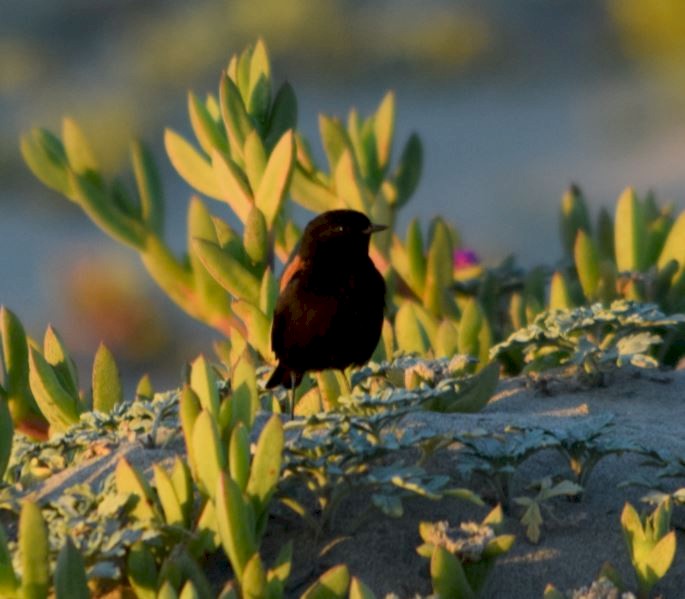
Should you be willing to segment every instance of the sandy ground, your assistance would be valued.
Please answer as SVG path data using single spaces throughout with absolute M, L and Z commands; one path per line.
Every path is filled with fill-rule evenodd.
M 631 452 L 617 456 L 608 456 L 598 463 L 589 480 L 583 502 L 571 502 L 562 497 L 551 502 L 555 518 L 545 518 L 541 539 L 536 546 L 528 541 L 518 520 L 522 510 L 514 505 L 506 524 L 507 531 L 516 535 L 517 540 L 509 554 L 499 559 L 482 596 L 495 599 L 517 599 L 540 598 L 548 582 L 564 591 L 590 584 L 605 560 L 611 562 L 632 588 L 635 583 L 619 520 L 625 502 L 630 501 L 639 510 L 651 508 L 639 501 L 647 489 L 635 487 L 618 488 L 618 484 L 641 473 L 653 477 L 654 469 L 642 465 L 645 459 Z M 611 434 L 639 442 L 650 448 L 668 449 L 676 455 L 685 456 L 685 370 L 665 373 L 649 372 L 635 373 L 621 372 L 611 377 L 607 385 L 588 389 L 567 378 L 555 379 L 544 385 L 531 385 L 521 378 L 504 381 L 490 404 L 481 413 L 448 415 L 428 413 L 412 418 L 408 425 L 429 424 L 431 428 L 445 431 L 482 429 L 499 431 L 506 425 L 562 427 L 582 419 L 613 415 L 614 427 Z M 417 530 L 419 521 L 445 519 L 455 523 L 465 519 L 481 519 L 490 508 L 471 508 L 463 502 L 451 499 L 436 503 L 422 500 L 409 503 L 406 516 L 399 520 L 376 517 L 335 547 L 322 561 L 321 567 L 344 562 L 380 596 L 392 591 L 403 598 L 431 592 L 427 561 L 415 555 L 415 547 L 421 542 Z M 565 463 L 556 451 L 544 451 L 529 458 L 516 472 L 513 482 L 513 496 L 521 495 L 530 481 L 565 471 Z M 685 597 L 685 549 L 679 548 L 672 568 L 654 591 L 655 596 L 677 599 Z M 437 466 L 448 470 L 459 459 L 456 451 L 452 459 L 441 459 Z M 684 519 L 678 506 L 673 517 L 675 526 Z M 351 513 L 363 503 L 363 499 L 346 506 Z M 685 486 L 685 481 L 674 480 L 673 489 Z M 685 541 L 680 528 L 677 533 L 679 546 Z
M 524 599 L 541 597 L 546 584 L 551 582 L 563 591 L 590 583 L 605 560 L 614 564 L 631 587 L 634 581 L 619 522 L 624 503 L 630 500 L 639 510 L 647 507 L 639 501 L 646 491 L 638 487 L 618 488 L 619 483 L 640 473 L 653 476 L 654 470 L 642 464 L 644 459 L 632 453 L 605 457 L 595 468 L 581 503 L 561 498 L 552 501 L 555 518 L 546 518 L 539 544 L 530 544 L 518 519 L 521 509 L 514 505 L 507 519 L 506 529 L 518 538 L 510 553 L 499 560 L 485 590 L 484 598 Z M 666 372 L 618 372 L 603 387 L 584 388 L 572 378 L 552 378 L 543 385 L 517 378 L 503 381 L 495 397 L 481 413 L 448 415 L 429 413 L 408 417 L 404 426 L 424 426 L 443 431 L 500 430 L 507 425 L 546 425 L 560 426 L 609 414 L 615 419 L 612 435 L 634 440 L 650 448 L 666 449 L 685 457 L 685 371 Z M 423 520 L 447 519 L 454 524 L 467 519 L 480 519 L 489 511 L 452 498 L 435 503 L 424 499 L 405 502 L 406 513 L 401 519 L 390 519 L 373 512 L 360 523 L 357 517 L 368 505 L 369 497 L 355 496 L 341 506 L 333 532 L 318 540 L 296 520 L 278 515 L 272 518 L 264 548 L 267 558 L 271 548 L 282 545 L 285 538 L 295 538 L 295 564 L 288 596 L 297 597 L 310 581 L 329 566 L 344 562 L 381 597 L 392 591 L 402 598 L 431 593 L 427 562 L 414 551 L 419 544 L 418 523 Z M 139 444 L 121 447 L 119 451 L 86 465 L 78 473 L 67 471 L 55 477 L 37 493 L 39 497 L 53 496 L 78 480 L 95 482 L 110 472 L 121 453 L 142 469 L 183 449 L 180 442 L 164 450 L 146 450 Z M 547 451 L 535 454 L 517 470 L 513 480 L 513 496 L 524 494 L 528 482 L 565 471 L 565 464 L 557 452 Z M 671 570 L 654 591 L 669 599 L 685 598 L 685 549 L 680 547 Z M 432 468 L 454 473 L 459 456 L 458 450 L 447 450 L 432 464 Z M 221 558 L 206 565 L 214 578 L 225 578 L 227 565 Z M 685 521 L 677 507 L 673 523 Z M 678 530 L 678 544 L 683 545 L 683 530 Z M 683 481 L 674 480 L 673 489 L 685 485 Z M 485 493 L 485 487 L 474 487 Z

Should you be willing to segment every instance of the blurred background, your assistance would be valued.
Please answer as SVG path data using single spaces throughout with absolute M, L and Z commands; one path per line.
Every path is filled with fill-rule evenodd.
M 171 168 L 161 143 L 165 125 L 190 135 L 186 110 L 187 90 L 216 92 L 219 72 L 230 56 L 261 35 L 269 48 L 276 80 L 290 80 L 299 100 L 299 126 L 320 156 L 316 115 L 320 112 L 344 116 L 352 105 L 365 114 L 374 109 L 388 88 L 396 91 L 398 118 L 396 138 L 401 144 L 412 130 L 419 132 L 425 151 L 424 173 L 418 191 L 401 216 L 400 230 L 416 215 L 424 222 L 441 213 L 459 228 L 466 245 L 492 266 L 513 251 L 522 265 L 553 264 L 561 255 L 557 224 L 560 195 L 572 181 L 580 184 L 592 206 L 612 206 L 625 185 L 633 185 L 641 194 L 652 188 L 660 200 L 684 208 L 685 181 L 685 4 L 680 0 L 606 0 L 586 3 L 575 0 L 422 0 L 287 0 L 147 0 L 28 0 L 1 3 L 0 34 L 0 301 L 18 314 L 31 334 L 40 338 L 48 321 L 55 325 L 78 358 L 82 385 L 88 385 L 91 358 L 101 339 L 112 349 L 130 385 L 148 371 L 157 390 L 177 385 L 183 362 L 209 349 L 214 334 L 178 311 L 146 276 L 135 253 L 106 238 L 74 205 L 41 185 L 23 163 L 17 146 L 20 133 L 35 125 L 59 131 L 62 115 L 74 116 L 89 137 L 108 176 L 129 171 L 128 142 L 135 135 L 150 144 L 160 165 L 167 199 L 167 238 L 179 253 L 186 246 L 185 215 L 190 189 Z M 226 217 L 229 208 L 208 199 L 211 211 Z

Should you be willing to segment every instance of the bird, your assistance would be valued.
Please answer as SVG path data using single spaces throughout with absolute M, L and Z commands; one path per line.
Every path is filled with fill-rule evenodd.
M 294 410 L 294 393 L 306 372 L 333 369 L 343 370 L 352 365 L 362 365 L 370 359 L 379 341 L 384 317 L 386 288 L 384 279 L 369 256 L 370 237 L 374 233 L 387 229 L 386 225 L 373 224 L 365 214 L 348 208 L 323 212 L 308 223 L 303 233 L 297 253 L 284 270 L 280 284 L 280 292 L 276 302 L 271 332 L 271 345 L 278 362 L 265 387 L 271 388 L 281 385 L 291 390 L 290 411 Z

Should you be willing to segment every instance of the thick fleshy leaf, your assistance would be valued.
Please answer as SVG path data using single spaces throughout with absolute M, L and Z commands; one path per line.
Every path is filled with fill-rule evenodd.
M 137 497 L 136 502 L 131 511 L 131 516 L 142 521 L 148 521 L 156 519 L 157 515 L 154 506 L 154 502 L 151 488 L 147 480 L 135 466 L 131 465 L 125 458 L 121 458 L 117 463 L 115 470 L 115 481 L 117 492 L 124 495 L 133 495 Z
M 164 469 L 158 464 L 153 464 L 153 468 L 154 482 L 158 497 L 163 510 L 166 524 L 175 525 L 183 526 L 185 521 L 183 510 L 170 477 Z
M 225 450 L 218 430 L 217 423 L 207 411 L 202 411 L 196 419 L 193 429 L 192 438 L 193 452 L 197 468 L 199 483 L 204 491 L 213 499 L 217 486 L 217 482 L 221 474 L 227 468 Z
M 238 318 L 243 322 L 247 331 L 247 339 L 250 345 L 259 352 L 261 356 L 269 362 L 273 362 L 273 354 L 270 341 L 270 334 L 271 322 L 263 312 L 254 304 L 249 301 L 235 301 L 232 306 L 233 311 Z
M 5 471 L 9 462 L 12 450 L 12 444 L 14 436 L 14 429 L 12 417 L 7 400 L 0 391 L 0 480 L 4 477 Z
M 292 131 L 287 131 L 273 149 L 270 156 L 260 184 L 255 194 L 255 204 L 264 213 L 268 227 L 271 229 L 278 214 L 287 191 L 294 164 L 294 141 Z
M 231 154 L 238 160 L 243 160 L 243 148 L 248 135 L 254 128 L 239 89 L 237 85 L 233 82 L 227 74 L 223 73 L 220 84 L 220 103 L 222 116 L 230 144 Z
M 437 546 L 434 550 L 431 560 L 430 566 L 430 570 L 433 587 L 434 592 L 440 597 L 452 597 L 462 599 L 475 599 L 476 596 L 469 584 L 461 564 L 457 558 L 442 547 Z
M 576 268 L 585 297 L 592 301 L 597 297 L 597 288 L 599 283 L 600 271 L 599 256 L 593 240 L 582 228 L 578 233 L 575 243 L 574 250 L 574 256 Z
M 247 507 L 244 502 L 242 493 L 237 483 L 223 472 L 217 481 L 216 496 L 216 513 L 217 523 L 222 545 L 228 557 L 238 581 L 242 581 L 245 566 L 257 550 L 257 542 L 254 532 L 250 527 L 247 511 Z
M 212 367 L 203 355 L 199 355 L 194 361 L 191 366 L 190 386 L 197 396 L 203 409 L 207 411 L 214 418 L 218 417 L 219 411 L 219 397 L 217 377 Z
M 336 194 L 345 205 L 350 208 L 366 214 L 370 212 L 370 206 L 365 195 L 364 190 L 358 181 L 356 171 L 351 152 L 350 150 L 344 150 L 339 156 L 334 170 L 335 178 Z
M 288 82 L 284 82 L 279 89 L 274 99 L 269 118 L 265 143 L 268 149 L 272 148 L 287 130 L 291 129 L 294 130 L 297 124 L 297 103 L 295 94 L 293 88 Z
M 349 595 L 349 599 L 376 599 L 376 596 L 369 587 L 365 584 L 357 577 L 353 577 L 350 584 Z
M 220 128 L 208 109 L 197 97 L 191 90 L 188 95 L 188 110 L 192 127 L 198 141 L 206 154 L 209 155 L 214 148 L 223 153 L 228 153 L 228 147 L 227 140 L 224 129 Z
M 179 405 L 179 416 L 186 446 L 189 464 L 195 478 L 198 476 L 197 466 L 193 449 L 192 436 L 195 423 L 200 413 L 201 409 L 200 401 L 197 395 L 189 385 L 185 385 L 181 391 Z
M 251 357 L 250 352 L 244 352 L 238 360 L 233 369 L 231 380 L 233 392 L 230 400 L 232 404 L 231 409 L 231 425 L 235 425 L 238 422 L 242 422 L 248 429 L 252 428 L 255 416 L 259 408 L 259 396 L 257 385 L 255 370 L 255 366 Z
M 230 438 L 229 449 L 229 472 L 231 477 L 243 492 L 245 491 L 249 477 L 250 471 L 250 442 L 248 430 L 242 422 L 238 422 L 234 428 Z
M 662 250 L 659 256 L 657 264 L 659 269 L 663 269 L 672 260 L 676 260 L 682 270 L 685 268 L 685 212 L 682 212 L 678 217 L 672 227 L 667 237 Z
M 322 574 L 316 582 L 311 586 L 301 595 L 300 599 L 346 599 L 350 580 L 349 569 L 344 565 L 339 565 L 331 568 Z
M 131 145 L 131 160 L 140 201 L 142 218 L 144 223 L 159 236 L 163 234 L 164 222 L 164 202 L 162 185 L 157 168 L 150 152 L 141 142 L 135 141 Z
M 284 442 L 284 436 L 283 427 L 279 416 L 273 415 L 267 423 L 261 433 L 256 447 L 247 488 L 247 493 L 255 502 L 257 515 L 265 510 L 269 499 L 275 491 L 280 475 L 281 464 Z
M 26 500 L 22 506 L 19 522 L 18 542 L 22 568 L 21 597 L 25 599 L 45 599 L 48 595 L 48 591 L 50 584 L 48 531 L 40 509 L 36 503 Z
M 646 255 L 646 226 L 643 207 L 632 188 L 628 188 L 622 194 L 617 203 L 615 219 L 615 233 L 614 242 L 616 258 L 616 262 L 619 272 L 630 271 L 639 271 L 644 268 Z
M 376 152 L 380 169 L 385 170 L 390 161 L 394 131 L 395 117 L 395 93 L 391 91 L 386 94 L 378 108 L 374 117 L 373 123 L 376 143 Z
M 93 409 L 97 410 L 103 413 L 109 413 L 119 403 L 123 400 L 123 392 L 119 372 L 113 356 L 107 347 L 101 343 L 95 355 L 92 371 L 92 381 Z
M 8 546 L 7 538 L 3 528 L 0 524 L 0 592 L 1 596 L 14 597 L 19 587 L 19 581 L 14 571 L 11 555 Z
M 38 350 L 30 347 L 29 356 L 30 373 L 29 378 L 32 393 L 41 411 L 50 424 L 51 430 L 57 432 L 62 432 L 79 421 L 80 408 L 78 402 L 78 398 L 71 395 L 61 384 L 55 372 Z
M 78 376 L 75 363 L 69 354 L 65 344 L 58 331 L 50 325 L 47 326 L 43 341 L 43 354 L 46 360 L 53 368 L 61 384 L 72 396 L 76 397 L 79 393 Z
M 60 551 L 57 559 L 55 575 L 55 589 L 56 599 L 89 599 L 91 595 L 88 587 L 84 562 L 83 558 L 68 536 L 63 547 Z
M 318 213 L 343 207 L 342 200 L 327 187 L 304 170 L 301 166 L 297 165 L 294 169 L 290 189 L 291 194 L 295 202 L 304 208 L 313 212 Z
M 188 184 L 199 192 L 216 199 L 221 199 L 223 195 L 219 186 L 212 163 L 200 154 L 188 141 L 171 129 L 166 129 L 164 139 L 166 151 L 175 169 Z
M 232 159 L 214 150 L 211 155 L 215 179 L 217 183 L 220 194 L 216 197 L 225 201 L 242 222 L 244 223 L 254 202 L 253 199 L 252 191 L 247 180 L 238 166 L 234 163 Z
M 580 189 L 573 184 L 565 193 L 562 198 L 561 205 L 560 228 L 563 248 L 566 254 L 570 257 L 573 253 L 579 231 L 584 231 L 589 236 L 591 232 L 591 226 L 589 214 L 584 197 Z
M 72 118 L 65 117 L 62 122 L 62 134 L 65 151 L 71 168 L 78 174 L 82 174 L 88 171 L 98 172 L 98 166 L 91 148 L 85 136 L 80 128 Z
M 419 307 L 411 301 L 405 301 L 401 305 L 396 315 L 395 322 L 395 336 L 398 348 L 404 352 L 415 353 L 422 355 L 428 351 L 431 346 L 429 333 L 421 321 L 418 314 Z
M 2 356 L 4 363 L 4 369 L 5 377 L 3 381 L 7 395 L 11 398 L 24 394 L 27 388 L 29 371 L 28 362 L 28 348 L 25 331 L 21 322 L 13 312 L 3 306 L 0 309 L 0 340 L 2 344 Z
M 267 261 L 269 254 L 269 225 L 261 209 L 257 206 L 253 206 L 245 223 L 243 235 L 243 244 L 247 254 L 254 265 L 260 265 Z
M 414 192 L 418 184 L 421 175 L 423 158 L 421 142 L 416 134 L 412 134 L 407 142 L 405 146 L 396 173 L 395 171 L 394 180 L 397 191 L 396 198 L 396 202 L 399 207 L 403 206 L 409 199 Z
M 230 293 L 235 299 L 242 299 L 255 304 L 259 303 L 259 280 L 229 253 L 222 249 L 217 244 L 201 239 L 194 239 L 193 248 L 203 265 L 220 285 Z
M 340 158 L 345 151 L 351 151 L 350 141 L 342 123 L 337 117 L 330 117 L 323 114 L 319 116 L 319 127 L 321 139 L 328 161 L 331 174 L 335 172 Z
M 245 170 L 251 189 L 258 189 L 266 167 L 267 161 L 267 154 L 259 134 L 255 129 L 247 137 L 244 148 L 244 156 Z
M 135 592 L 138 599 L 157 599 L 157 568 L 154 557 L 144 543 L 137 543 L 129 550 L 128 555 L 126 573 L 129 583 Z
M 246 564 L 241 585 L 244 599 L 262 599 L 267 596 L 266 593 L 267 580 L 264 565 L 258 553 L 255 553 Z
M 568 281 L 563 273 L 557 270 L 552 277 L 550 285 L 550 289 L 549 310 L 567 310 L 573 308 L 573 302 Z
M 67 170 L 67 162 L 66 153 L 61 141 L 47 130 L 35 128 L 22 136 L 20 142 L 20 150 L 25 161 L 35 176 L 46 186 L 73 200 Z
M 73 198 L 100 229 L 113 238 L 138 250 L 142 250 L 145 245 L 147 234 L 143 224 L 124 213 L 117 205 L 101 184 L 96 181 L 90 174 L 80 176 L 71 171 L 68 176 Z

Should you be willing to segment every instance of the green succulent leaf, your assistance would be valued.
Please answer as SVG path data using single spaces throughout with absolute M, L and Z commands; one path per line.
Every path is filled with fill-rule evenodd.
M 2 526 L 0 524 L 0 595 L 8 597 L 15 597 L 20 585 L 12 564 L 12 557 L 8 547 L 7 537 Z
M 243 238 L 243 242 L 246 252 L 253 264 L 260 265 L 267 261 L 269 253 L 269 235 L 268 224 L 264 214 L 259 207 L 255 205 L 252 208 L 245 224 Z
M 243 266 L 235 256 L 224 250 L 218 244 L 202 239 L 194 239 L 193 248 L 201 262 L 218 283 L 236 299 L 242 299 L 255 305 L 259 303 L 259 293 L 260 281 L 248 270 Z
M 164 223 L 164 201 L 162 185 L 157 168 L 150 152 L 147 147 L 138 141 L 134 141 L 131 145 L 131 159 L 139 196 L 143 221 L 148 228 L 160 237 L 163 233 Z
M 5 376 L 4 381 L 5 390 L 9 398 L 18 398 L 27 392 L 29 372 L 28 361 L 28 348 L 25 331 L 21 322 L 13 312 L 3 306 L 0 309 L 0 337 Z
M 115 470 L 115 481 L 117 492 L 121 495 L 131 495 L 136 497 L 135 503 L 130 511 L 132 517 L 144 522 L 148 522 L 157 519 L 151 487 L 145 478 L 137 468 L 129 463 L 125 458 L 121 458 L 117 463 Z
M 216 199 L 222 199 L 223 195 L 215 174 L 213 165 L 194 148 L 187 140 L 171 129 L 166 129 L 164 137 L 165 148 L 174 168 L 188 184 L 199 192 Z
M 229 472 L 231 477 L 243 492 L 246 490 L 248 481 L 250 474 L 250 442 L 248 430 L 242 422 L 238 422 L 234 428 L 231 434 L 229 446 Z
M 258 189 L 266 168 L 267 162 L 267 156 L 265 147 L 259 134 L 255 129 L 248 136 L 245 143 L 244 152 L 245 171 L 251 189 Z
M 95 356 L 92 371 L 92 379 L 93 409 L 94 409 L 106 414 L 111 412 L 115 406 L 123 400 L 123 392 L 119 372 L 113 356 L 107 347 L 102 342 L 99 346 Z
M 584 197 L 580 189 L 573 184 L 565 193 L 562 198 L 560 226 L 563 248 L 568 256 L 572 256 L 576 245 L 578 236 L 581 231 L 588 237 L 591 233 L 591 225 L 588 208 Z
M 412 134 L 407 142 L 405 146 L 396 172 L 394 176 L 394 181 L 397 191 L 396 203 L 398 207 L 404 206 L 414 192 L 419 182 L 422 169 L 423 155 L 421 142 L 416 134 Z
M 232 566 L 236 577 L 239 582 L 243 580 L 244 571 L 248 562 L 257 550 L 257 541 L 254 532 L 249 524 L 248 509 L 244 501 L 242 493 L 237 483 L 224 473 L 221 473 L 217 482 L 216 493 L 216 513 L 218 529 L 222 544 Z
M 293 131 L 289 130 L 283 135 L 274 148 L 270 156 L 260 183 L 255 194 L 255 204 L 264 213 L 269 230 L 273 226 L 287 192 L 294 164 L 294 153 L 295 149 Z
M 127 574 L 128 580 L 138 599 L 157 599 L 157 569 L 154 557 L 144 543 L 138 542 L 132 546 L 129 552 L 127 560 Z
M 243 150 L 247 137 L 254 128 L 241 94 L 241 91 L 231 78 L 224 73 L 222 76 L 220 84 L 220 102 L 221 112 L 230 145 L 231 155 L 237 160 L 243 160 Z M 240 89 L 245 89 L 242 85 Z
M 597 298 L 597 290 L 600 278 L 600 265 L 598 252 L 592 239 L 582 228 L 578 232 L 573 251 L 574 251 L 575 264 L 583 291 L 586 297 L 591 300 Z
M 294 201 L 304 208 L 313 212 L 318 213 L 342 207 L 342 200 L 325 185 L 305 170 L 299 164 L 294 167 L 290 189 Z
M 192 440 L 193 452 L 198 474 L 199 483 L 206 494 L 212 497 L 217 487 L 217 483 L 222 473 L 226 468 L 226 458 L 224 449 L 215 419 L 208 412 L 203 410 L 198 416 L 193 427 Z
M 55 576 L 55 589 L 56 599 L 89 599 L 90 593 L 87 582 L 84 560 L 69 536 L 66 541 L 58 556 L 56 565 Z
M 279 415 L 273 415 L 267 423 L 261 433 L 256 447 L 247 488 L 247 493 L 254 501 L 257 515 L 261 514 L 266 509 L 268 502 L 275 490 L 280 476 L 281 464 L 284 442 L 284 434 L 282 424 Z
M 392 91 L 387 93 L 381 102 L 377 110 L 373 121 L 376 144 L 376 151 L 380 168 L 385 170 L 390 162 L 393 139 L 395 120 L 395 95 Z
M 20 142 L 20 147 L 23 158 L 35 176 L 46 186 L 73 200 L 68 175 L 68 167 L 66 153 L 61 141 L 47 130 L 35 128 L 28 133 L 22 136 Z
M 254 202 L 251 188 L 247 179 L 236 163 L 230 158 L 221 154 L 214 150 L 211 155 L 214 172 L 220 192 L 216 199 L 221 199 L 226 202 L 242 222 L 245 222 Z
M 217 418 L 219 413 L 219 394 L 217 377 L 214 370 L 204 356 L 200 354 L 191 365 L 190 386 L 197 396 L 203 409 L 209 413 L 212 418 Z
M 165 470 L 158 464 L 153 464 L 153 470 L 154 482 L 158 497 L 164 513 L 166 523 L 170 525 L 176 525 L 183 526 L 185 522 L 184 512 L 171 479 Z
M 36 348 L 30 348 L 29 355 L 30 374 L 29 379 L 32 393 L 41 411 L 48 421 L 53 431 L 62 432 L 78 422 L 80 410 L 78 398 L 71 395 L 62 385 L 55 371 Z
M 207 155 L 210 155 L 213 149 L 216 149 L 224 154 L 228 153 L 228 146 L 225 131 L 219 127 L 215 119 L 210 112 L 206 105 L 202 103 L 191 90 L 188 95 L 188 110 L 192 127 L 196 137 L 202 148 Z
M 457 558 L 442 547 L 436 546 L 433 552 L 430 565 L 430 571 L 434 591 L 441 597 L 458 597 L 461 599 L 475 599 L 476 596 L 469 584 L 462 565 Z
M 274 99 L 269 118 L 265 143 L 268 149 L 272 148 L 282 137 L 285 132 L 289 130 L 294 130 L 297 124 L 297 103 L 295 94 L 293 88 L 288 82 L 284 82 L 279 89 Z
M 62 134 L 65 150 L 70 167 L 78 174 L 82 174 L 88 171 L 97 172 L 98 166 L 91 148 L 85 136 L 80 128 L 72 118 L 65 117 L 62 122 Z
M 616 257 L 616 261 L 619 272 L 630 271 L 641 271 L 645 266 L 647 233 L 643 207 L 632 188 L 628 188 L 621 194 L 616 207 L 614 244 Z
M 322 574 L 317 581 L 304 592 L 300 599 L 346 599 L 350 581 L 349 569 L 344 565 L 339 565 L 331 568 Z
M 19 531 L 18 535 L 22 569 L 21 597 L 28 599 L 45 599 L 48 595 L 50 583 L 48 531 L 40 509 L 37 504 L 27 500 L 22 505 L 19 522 Z
M 192 440 L 194 425 L 202 409 L 199 398 L 189 385 L 185 385 L 181 391 L 179 405 L 179 416 L 184 437 L 189 464 L 195 478 L 197 478 L 197 465 Z

